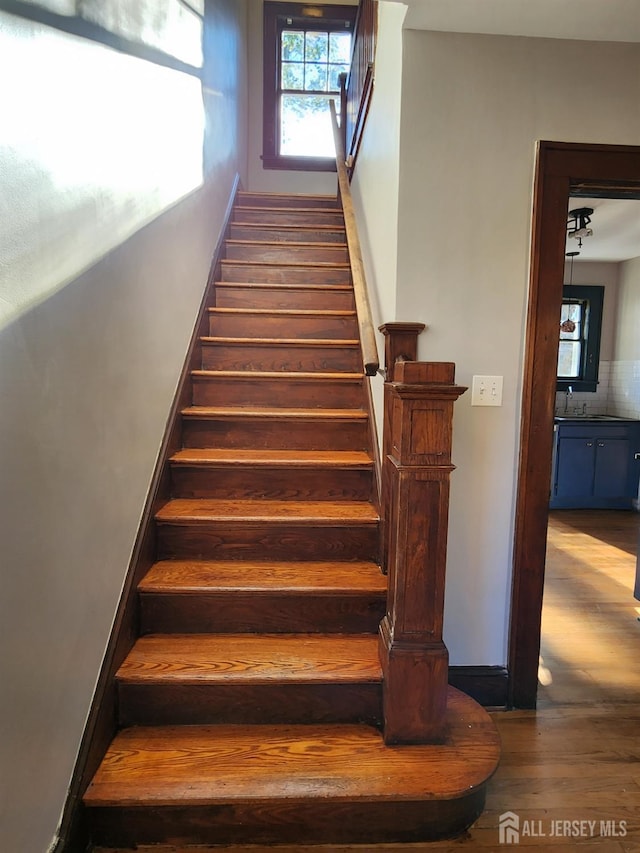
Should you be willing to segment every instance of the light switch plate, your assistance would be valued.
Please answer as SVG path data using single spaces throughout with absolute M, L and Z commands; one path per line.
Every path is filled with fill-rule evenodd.
M 474 375 L 472 379 L 472 389 L 471 406 L 502 406 L 503 381 L 503 376 L 486 376 Z

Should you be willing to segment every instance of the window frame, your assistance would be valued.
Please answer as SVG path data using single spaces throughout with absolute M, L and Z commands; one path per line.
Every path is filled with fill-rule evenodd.
M 556 391 L 566 391 L 571 387 L 573 392 L 596 392 L 598 384 L 600 349 L 604 295 L 604 285 L 563 285 L 563 303 L 569 301 L 580 300 L 589 302 L 586 334 L 584 338 L 585 343 L 581 354 L 580 375 L 575 379 L 557 377 Z
M 263 144 L 262 159 L 264 168 L 313 171 L 336 171 L 335 157 L 281 155 L 278 150 L 280 111 L 279 85 L 280 69 L 280 33 L 282 29 L 299 26 L 306 30 L 313 29 L 323 32 L 344 31 L 344 21 L 350 21 L 350 32 L 354 34 L 358 5 L 314 5 L 286 2 L 271 2 L 264 0 L 263 59 Z M 292 19 L 292 24 L 284 24 L 282 19 Z

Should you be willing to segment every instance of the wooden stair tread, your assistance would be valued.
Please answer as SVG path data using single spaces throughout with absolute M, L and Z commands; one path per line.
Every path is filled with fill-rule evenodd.
M 260 261 L 245 259 L 239 259 L 225 258 L 220 262 L 224 265 L 231 265 L 237 267 L 250 266 L 254 267 L 258 265 L 265 268 L 276 267 L 298 268 L 303 269 L 313 268 L 350 270 L 351 266 L 349 262 L 326 261 L 305 261 L 297 260 L 293 261 L 279 260 L 264 260 Z
M 293 371 L 258 371 L 224 370 L 217 371 L 207 370 L 193 370 L 192 376 L 200 378 L 218 378 L 222 377 L 252 379 L 302 379 L 313 380 L 318 382 L 339 380 L 348 381 L 362 380 L 365 374 L 356 372 L 325 372 Z
M 290 419 L 303 418 L 301 419 L 365 420 L 369 417 L 364 409 L 287 408 L 247 406 L 191 406 L 182 410 L 182 416 L 193 418 L 218 418 L 222 417 L 237 418 L 245 417 L 250 418 Z
M 302 213 L 322 213 L 324 212 L 328 214 L 343 213 L 342 208 L 338 206 L 331 207 L 331 206 L 322 207 L 306 206 L 304 204 L 294 205 L 290 205 L 285 208 L 278 206 L 270 206 L 246 203 L 240 198 L 235 208 L 236 215 L 246 211 L 273 212 Z M 304 202 L 304 199 L 299 200 Z
M 275 247 L 289 249 L 293 250 L 297 247 L 311 248 L 318 249 L 327 248 L 332 249 L 339 248 L 343 249 L 347 243 L 329 242 L 282 241 L 235 238 L 226 238 L 225 243 L 231 246 L 248 246 L 267 249 Z
M 204 346 L 218 345 L 233 346 L 245 346 L 249 345 L 275 347 L 285 346 L 294 348 L 307 346 L 314 347 L 331 347 L 335 348 L 344 347 L 354 348 L 359 346 L 359 340 L 355 339 L 313 338 L 279 338 L 245 337 L 203 336 L 199 339 Z
M 282 226 L 281 224 L 273 223 L 258 223 L 250 221 L 245 221 L 235 218 L 231 224 L 234 227 L 240 227 L 255 228 L 263 230 L 275 230 L 299 231 L 302 232 L 307 231 L 311 232 L 334 231 L 346 232 L 345 225 L 309 224 L 302 223 Z M 236 209 L 240 212 L 247 209 L 247 206 L 241 206 Z M 252 209 L 264 211 L 264 208 L 257 207 Z
M 282 210 L 282 204 L 290 211 L 292 202 L 299 203 L 304 210 L 306 202 L 309 210 L 318 210 L 311 202 L 318 202 L 324 206 L 320 210 L 337 210 L 342 212 L 342 208 L 338 204 L 335 196 L 318 193 L 283 193 L 253 190 L 240 190 L 236 198 L 236 210 L 245 207 L 256 207 L 260 210 L 265 210 L 263 202 L 274 202 L 274 210 Z
M 319 466 L 331 468 L 370 468 L 373 464 L 373 460 L 369 454 L 363 451 L 291 450 L 231 449 L 203 448 L 201 449 L 183 449 L 173 454 L 170 461 L 175 465 L 217 465 L 246 464 L 270 467 L 277 466 L 298 467 Z
M 116 736 L 83 799 L 88 807 L 228 804 L 242 800 L 248 802 L 286 801 L 301 802 L 318 796 L 326 801 L 397 802 L 409 800 L 447 800 L 461 795 L 484 783 L 494 771 L 499 757 L 499 737 L 487 713 L 460 692 L 450 688 L 447 715 L 448 733 L 445 744 L 387 748 L 378 729 L 360 724 L 302 725 L 239 725 L 137 727 L 123 730 Z
M 311 501 L 243 499 L 232 500 L 177 498 L 167 502 L 156 514 L 155 518 L 160 523 L 183 524 L 205 524 L 216 521 L 273 522 L 286 522 L 290 524 L 323 525 L 378 524 L 379 514 L 373 505 L 366 501 Z
M 354 287 L 350 284 L 306 284 L 303 282 L 296 283 L 282 282 L 257 282 L 215 281 L 216 288 L 222 287 L 227 288 L 271 289 L 289 290 L 302 288 L 317 292 L 345 291 L 352 292 Z M 216 306 L 207 310 L 224 310 Z M 254 311 L 257 309 L 246 309 Z
M 208 308 L 209 314 L 229 315 L 250 316 L 254 315 L 261 316 L 269 316 L 286 317 L 295 316 L 331 318 L 350 317 L 356 316 L 356 311 L 352 310 L 301 309 L 296 308 L 280 309 L 238 308 L 216 307 Z M 226 285 L 238 286 L 238 284 L 226 282 Z M 267 284 L 257 286 L 271 286 Z M 253 287 L 249 284 L 245 286 Z M 346 287 L 343 289 L 350 289 Z
M 260 634 L 226 634 L 186 634 L 150 635 L 139 638 L 118 671 L 118 681 L 221 683 L 272 684 L 276 683 L 377 682 L 381 681 L 381 668 L 378 656 L 378 641 L 376 635 Z
M 315 561 L 267 562 L 166 560 L 155 563 L 149 570 L 138 586 L 138 590 L 143 593 L 167 593 L 199 594 L 213 591 L 248 592 L 257 595 L 279 592 L 297 595 L 302 592 L 344 596 L 369 592 L 386 593 L 387 579 L 375 563 L 361 561 L 343 562 Z

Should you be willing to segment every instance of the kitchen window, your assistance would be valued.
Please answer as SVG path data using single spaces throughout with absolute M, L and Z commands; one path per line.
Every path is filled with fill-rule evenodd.
M 557 377 L 557 390 L 566 392 L 570 386 L 574 392 L 593 392 L 597 390 L 604 287 L 593 285 L 564 285 L 560 324 Z
M 263 163 L 266 168 L 301 169 L 330 171 L 335 169 L 335 154 L 328 102 L 333 99 L 339 112 L 340 73 L 348 73 L 351 54 L 352 33 L 358 6 L 312 6 L 296 3 L 264 2 L 264 17 Z

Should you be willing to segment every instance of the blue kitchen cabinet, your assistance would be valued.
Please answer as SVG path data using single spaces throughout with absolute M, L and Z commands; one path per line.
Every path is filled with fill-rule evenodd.
M 607 508 L 632 509 L 632 502 L 638 495 L 638 483 L 640 472 L 640 421 L 600 418 L 596 419 L 556 419 L 550 503 L 550 508 Z

